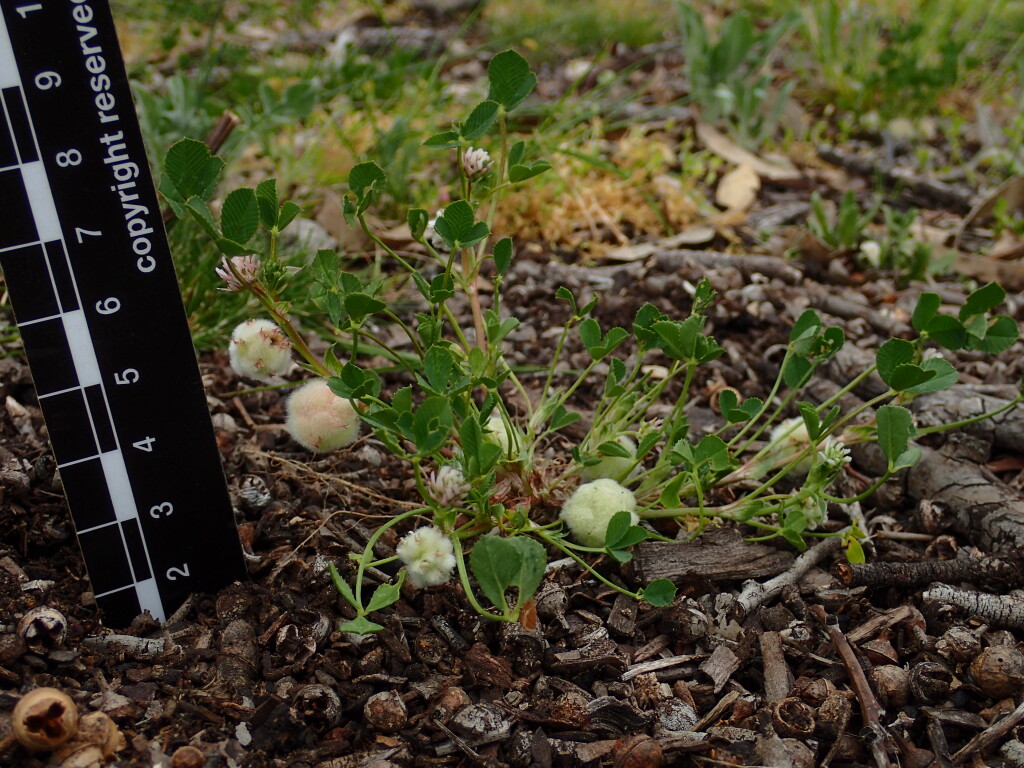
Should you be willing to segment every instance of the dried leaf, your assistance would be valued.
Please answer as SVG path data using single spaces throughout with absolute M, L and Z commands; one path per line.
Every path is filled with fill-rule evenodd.
M 961 234 L 977 221 L 983 221 L 992 216 L 998 203 L 1005 200 L 1007 213 L 1024 212 L 1024 175 L 1017 175 L 1009 179 L 983 198 L 971 211 L 964 220 L 960 230 Z
M 756 156 L 733 142 L 711 126 L 704 123 L 698 123 L 696 130 L 699 139 L 708 150 L 736 165 L 749 165 L 760 177 L 775 181 L 783 181 L 801 178 L 802 174 L 792 163 L 785 159 L 769 160 Z
M 717 204 L 730 211 L 747 211 L 753 205 L 757 198 L 757 193 L 760 188 L 760 178 L 757 172 L 748 164 L 742 164 L 724 175 L 720 181 L 716 190 L 715 200 Z
M 703 245 L 709 243 L 714 237 L 717 231 L 712 227 L 699 226 L 689 228 L 672 236 L 652 242 L 638 243 L 614 248 L 604 254 L 604 258 L 616 261 L 627 262 L 635 261 L 648 257 L 658 251 L 686 246 Z

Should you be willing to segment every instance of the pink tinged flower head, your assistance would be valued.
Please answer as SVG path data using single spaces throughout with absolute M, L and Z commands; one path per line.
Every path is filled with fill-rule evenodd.
M 234 329 L 229 347 L 230 365 L 237 373 L 248 378 L 265 381 L 288 370 L 291 364 L 291 343 L 280 328 L 271 321 L 263 319 L 251 319 L 240 324 Z
M 433 526 L 423 526 L 405 535 L 396 547 L 396 553 L 405 565 L 411 582 L 415 586 L 420 588 L 439 585 L 449 581 L 456 564 L 453 544 L 450 538 L 439 529 Z
M 325 379 L 313 379 L 303 385 L 290 396 L 286 405 L 287 417 L 286 426 L 293 439 L 311 451 L 318 452 L 332 451 L 350 444 L 359 436 L 360 421 L 350 401 L 333 394 Z
M 215 273 L 227 284 L 220 289 L 227 292 L 239 292 L 243 290 L 244 284 L 252 284 L 256 279 L 260 264 L 259 259 L 253 255 L 239 255 L 231 258 L 230 263 L 238 273 L 242 280 L 240 283 L 229 266 L 227 257 L 222 258 L 220 267 L 215 268 Z
M 484 175 L 489 171 L 493 164 L 493 162 L 488 152 L 483 149 L 476 149 L 469 147 L 463 152 L 461 160 L 464 172 L 469 179 L 475 179 Z

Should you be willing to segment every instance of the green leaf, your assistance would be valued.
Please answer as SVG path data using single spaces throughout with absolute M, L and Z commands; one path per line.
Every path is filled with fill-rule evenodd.
M 662 490 L 659 497 L 659 504 L 664 507 L 669 508 L 675 508 L 680 506 L 679 490 L 686 479 L 685 473 L 680 473 L 671 479 Z
M 734 390 L 730 389 L 721 389 L 718 394 L 718 408 L 720 413 L 728 419 L 728 414 L 736 408 L 739 402 L 738 396 Z
M 221 239 L 221 234 L 206 203 L 202 200 L 196 197 L 188 198 L 185 208 L 201 226 L 206 233 L 208 235 L 215 240 Z
M 969 295 L 960 309 L 958 317 L 963 322 L 970 317 L 983 314 L 1000 305 L 1004 300 L 1006 295 L 1004 289 L 996 283 L 992 282 L 977 289 Z
M 525 99 L 536 85 L 537 78 L 530 70 L 528 62 L 519 54 L 511 50 L 506 50 L 494 56 L 488 66 L 489 89 L 488 100 L 497 102 L 509 112 Z
M 452 148 L 460 146 L 461 138 L 458 132 L 453 130 L 449 130 L 430 136 L 423 144 L 424 147 L 435 150 Z
M 466 141 L 473 141 L 487 132 L 495 122 L 500 108 L 498 102 L 488 100 L 482 102 L 475 107 L 463 125 L 461 131 L 461 138 Z
M 788 359 L 785 365 L 782 372 L 784 384 L 791 389 L 797 389 L 803 386 L 806 382 L 814 368 L 813 364 L 804 357 L 793 356 Z
M 916 447 L 910 447 L 898 456 L 894 462 L 892 468 L 894 472 L 904 468 L 909 468 L 915 466 L 922 456 L 922 452 L 920 448 Z
M 821 424 L 815 407 L 809 403 L 805 402 L 798 402 L 797 406 L 806 428 L 810 443 L 817 444 L 821 434 Z
M 467 247 L 471 247 L 487 237 L 490 233 L 485 222 L 476 222 L 473 210 L 470 204 L 463 199 L 449 204 L 435 222 L 435 230 L 452 251 Z
M 222 207 L 221 220 L 221 229 L 226 238 L 243 245 L 247 243 L 255 234 L 260 222 L 260 212 L 255 194 L 252 189 L 242 188 L 233 191 L 225 199 Z
M 803 312 L 794 325 L 791 331 L 790 338 L 790 343 L 805 339 L 810 339 L 817 335 L 818 331 L 822 326 L 822 322 L 815 311 L 811 309 L 808 309 Z
M 563 405 L 559 405 L 556 409 L 550 421 L 549 428 L 553 431 L 557 431 L 566 427 L 580 420 L 581 416 L 579 413 L 567 411 Z
M 724 441 L 716 435 L 705 435 L 696 447 L 694 454 L 695 463 L 701 466 L 706 466 L 715 472 L 731 468 L 732 460 L 729 454 L 728 448 Z
M 436 393 L 443 394 L 447 392 L 450 379 L 455 367 L 455 361 L 450 350 L 440 345 L 433 345 L 423 357 L 423 368 L 426 379 L 431 389 Z
M 1009 348 L 1018 338 L 1018 328 L 1016 322 L 1008 316 L 1002 315 L 992 318 L 988 323 L 984 337 L 978 338 L 972 335 L 968 337 L 966 345 L 968 349 L 976 350 L 990 354 L 996 354 Z
M 876 354 L 876 362 L 879 374 L 885 383 L 892 387 L 892 376 L 897 367 L 913 363 L 915 355 L 915 348 L 911 342 L 901 339 L 890 339 L 879 348 Z
M 963 324 L 953 316 L 947 315 L 938 315 L 930 321 L 927 330 L 930 339 L 946 349 L 953 350 L 958 350 L 963 348 L 967 342 L 967 331 Z
M 887 383 L 897 392 L 905 391 L 923 385 L 936 375 L 936 370 L 929 371 L 915 364 L 902 364 L 896 366 L 890 373 Z
M 368 604 L 365 609 L 365 613 L 371 613 L 393 604 L 399 599 L 401 587 L 406 575 L 406 571 L 404 569 L 399 572 L 398 582 L 395 584 L 381 583 L 375 590 Z
M 348 183 L 350 189 L 356 197 L 358 203 L 362 203 L 369 192 L 386 181 L 386 174 L 375 162 L 369 161 L 354 166 L 350 172 Z
M 670 605 L 675 598 L 677 588 L 669 579 L 657 579 L 642 590 L 642 596 L 645 602 L 657 607 L 662 607 Z
M 344 302 L 345 312 L 351 317 L 354 322 L 359 323 L 363 321 L 367 316 L 381 311 L 387 307 L 386 303 L 363 292 L 356 292 L 345 295 Z
M 166 156 L 164 166 L 165 174 L 182 202 L 194 196 L 206 201 L 213 193 L 219 176 L 226 163 L 223 160 L 211 154 L 209 147 L 203 142 L 191 139 L 184 139 L 171 146 Z
M 567 301 L 570 305 L 571 310 L 574 316 L 579 316 L 578 307 L 574 296 L 568 288 L 564 286 L 559 286 L 555 292 L 555 298 Z
M 633 454 L 621 443 L 617 441 L 606 441 L 597 446 L 597 450 L 600 455 L 607 456 L 630 459 L 634 458 Z
M 429 215 L 426 210 L 418 208 L 409 209 L 407 216 L 408 225 L 413 239 L 419 241 L 423 239 L 424 233 L 429 222 Z
M 267 179 L 258 184 L 255 191 L 255 196 L 259 210 L 259 217 L 265 228 L 270 229 L 278 226 L 279 202 L 275 179 Z
M 520 164 L 525 154 L 525 142 L 521 141 L 517 141 L 510 147 L 508 158 L 508 165 L 511 166 Z
M 938 294 L 926 292 L 920 295 L 912 315 L 911 322 L 913 327 L 920 332 L 927 332 L 932 321 L 936 316 L 941 305 L 941 299 Z
M 497 272 L 500 276 L 506 274 L 513 257 L 513 240 L 509 237 L 505 237 L 495 243 L 491 253 L 494 260 Z
M 876 414 L 876 421 L 879 445 L 891 466 L 907 449 L 908 443 L 914 432 L 913 420 L 910 411 L 901 406 L 885 405 L 878 408 Z
M 470 567 L 484 595 L 504 613 L 508 613 L 508 604 L 505 597 L 505 592 L 516 580 L 523 565 L 520 550 L 507 539 L 492 535 L 484 535 L 477 540 L 470 554 Z
M 659 345 L 669 357 L 680 361 L 689 360 L 694 357 L 696 349 L 696 341 L 702 321 L 697 317 L 690 317 L 683 321 L 672 321 L 664 320 L 653 323 L 652 328 L 660 341 Z
M 864 551 L 862 546 L 858 540 L 852 537 L 847 540 L 846 553 L 847 561 L 852 564 L 863 564 L 866 560 Z
M 350 587 L 343 577 L 339 573 L 334 563 L 329 563 L 329 574 L 332 582 L 336 589 L 350 605 L 358 610 L 362 606 L 356 599 Z
M 535 177 L 547 171 L 552 167 L 550 163 L 544 160 L 538 160 L 524 163 L 522 163 L 510 166 L 508 172 L 510 183 L 519 183 Z
M 920 367 L 925 371 L 931 373 L 931 378 L 918 385 L 907 387 L 905 391 L 921 394 L 946 390 L 956 384 L 958 377 L 957 371 L 949 362 L 941 358 L 930 358 L 923 361 Z
M 358 634 L 371 634 L 383 630 L 383 626 L 371 621 L 361 616 L 354 619 L 339 624 L 338 629 L 342 632 L 348 632 Z
M 278 232 L 283 231 L 296 217 L 302 210 L 300 206 L 290 200 L 283 204 L 279 213 L 276 228 Z
M 521 606 L 534 595 L 543 579 L 547 563 L 547 556 L 544 548 L 539 542 L 524 536 L 514 536 L 505 540 L 518 551 L 520 562 L 520 568 L 512 585 L 518 588 L 517 606 Z

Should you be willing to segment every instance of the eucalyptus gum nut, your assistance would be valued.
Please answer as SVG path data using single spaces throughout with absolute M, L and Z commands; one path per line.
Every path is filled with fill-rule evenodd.
M 79 717 L 76 705 L 66 693 L 54 688 L 44 687 L 35 689 L 24 695 L 15 706 L 12 716 L 12 732 L 17 741 L 23 746 L 32 751 L 51 751 L 70 740 L 78 731 Z

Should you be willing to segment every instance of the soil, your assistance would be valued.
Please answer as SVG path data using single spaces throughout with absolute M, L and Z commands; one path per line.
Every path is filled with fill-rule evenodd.
M 248 392 L 221 354 L 208 354 L 200 362 L 251 578 L 214 594 L 197 594 L 162 626 L 145 615 L 119 633 L 101 625 L 26 365 L 16 355 L 0 361 L 0 388 L 7 404 L 0 425 L 0 765 L 32 767 L 49 764 L 50 754 L 30 753 L 9 738 L 11 710 L 27 690 L 49 685 L 70 693 L 80 711 L 105 711 L 126 740 L 112 761 L 123 766 L 304 766 L 328 768 L 407 766 L 706 766 L 1021 765 L 1019 734 L 1024 673 L 1017 659 L 1024 629 L 1019 612 L 994 615 L 924 598 L 930 580 L 1001 596 L 1021 585 L 1013 533 L 998 541 L 956 521 L 955 497 L 938 506 L 901 476 L 862 505 L 868 565 L 893 567 L 853 575 L 839 546 L 816 545 L 809 560 L 782 543 L 750 544 L 731 528 L 710 528 L 694 541 L 688 528 L 661 528 L 680 542 L 670 552 L 643 545 L 634 564 L 598 563 L 602 574 L 634 589 L 656 568 L 680 584 L 680 597 L 662 609 L 623 598 L 568 561 L 552 566 L 536 599 L 536 621 L 502 626 L 474 614 L 456 584 L 422 590 L 404 587 L 400 602 L 374 616 L 385 630 L 362 637 L 337 631 L 339 620 L 353 615 L 327 579 L 328 562 L 345 570 L 349 553 L 361 551 L 376 523 L 415 503 L 408 472 L 369 437 L 324 458 L 303 451 L 283 431 L 283 399 L 277 392 Z M 845 331 L 849 347 L 872 349 L 890 334 L 906 334 L 916 295 L 927 286 L 955 305 L 967 293 L 958 281 L 899 284 L 893 274 L 859 270 L 849 253 L 784 258 L 754 237 L 769 215 L 777 228 L 804 216 L 810 190 L 826 186 L 818 166 L 796 182 L 764 183 L 749 218 L 719 230 L 701 251 L 686 251 L 652 238 L 637 258 L 590 262 L 572 248 L 556 255 L 540 244 L 522 248 L 506 282 L 505 309 L 524 322 L 510 342 L 510 362 L 529 366 L 544 358 L 568 310 L 552 296 L 560 284 L 581 296 L 597 291 L 601 324 L 629 325 L 638 306 L 651 300 L 672 316 L 687 312 L 692 284 L 707 276 L 719 294 L 708 327 L 727 354 L 702 370 L 688 414 L 695 429 L 714 420 L 713 397 L 725 385 L 763 397 L 775 377 L 790 326 L 808 305 Z M 1023 454 L 1005 440 L 963 433 L 979 475 L 1019 499 Z M 993 360 L 963 355 L 956 361 L 964 385 L 986 384 L 994 397 L 1021 378 L 1020 343 Z M 923 184 L 890 195 L 896 205 L 926 205 L 933 214 L 953 209 Z M 877 459 L 858 453 L 842 482 L 860 489 L 878 474 Z M 791 584 L 757 597 L 747 578 L 761 584 L 789 572 Z M 860 148 L 880 167 L 889 148 L 868 142 Z M 582 390 L 572 406 L 586 415 L 596 393 Z M 957 446 L 931 437 L 924 443 L 938 455 Z M 1006 312 L 1021 320 L 1021 300 L 1011 293 Z M 379 554 L 392 553 L 397 536 L 383 537 Z M 839 529 L 849 520 L 836 508 L 829 523 Z M 567 359 L 575 367 L 586 353 L 576 348 Z M 853 171 L 842 183 L 864 186 Z M 826 373 L 843 384 L 839 366 Z M 923 581 L 914 567 L 931 567 Z

